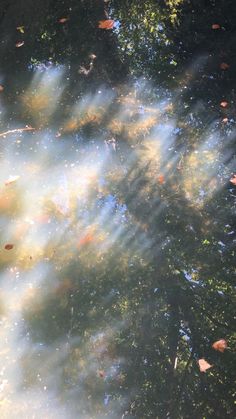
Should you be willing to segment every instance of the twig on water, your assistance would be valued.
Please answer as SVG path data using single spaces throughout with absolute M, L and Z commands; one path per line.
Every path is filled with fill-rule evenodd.
M 27 126 L 24 128 L 20 128 L 6 131 L 2 133 L 0 133 L 0 137 L 4 137 L 9 134 L 14 133 L 20 133 L 24 131 L 31 131 L 35 130 L 35 128 Z

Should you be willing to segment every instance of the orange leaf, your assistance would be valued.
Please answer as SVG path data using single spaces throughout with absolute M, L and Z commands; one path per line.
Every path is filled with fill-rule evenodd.
M 231 177 L 230 182 L 236 186 L 236 175 L 234 174 L 232 178 Z
M 220 25 L 218 24 L 212 24 L 212 29 L 217 30 L 215 29 L 220 29 Z
M 218 351 L 223 352 L 224 352 L 224 351 L 227 347 L 227 341 L 223 339 L 221 339 L 217 341 L 212 344 L 212 348 Z M 236 179 L 235 180 L 236 182 Z
M 206 361 L 203 359 L 199 359 L 198 361 L 199 367 L 201 372 L 207 372 L 205 371 L 213 366 L 211 365 Z
M 70 19 L 66 17 L 62 18 L 61 17 L 58 21 L 58 22 L 63 24 L 64 23 L 68 21 Z
M 163 176 L 162 174 L 158 176 L 157 179 L 160 184 L 163 184 L 165 181 L 164 174 Z
M 16 43 L 15 46 L 18 48 L 24 45 L 24 41 L 20 41 Z
M 13 249 L 14 245 L 12 244 L 6 244 L 4 248 L 7 250 L 9 250 Z
M 99 21 L 99 23 L 98 28 L 103 29 L 107 29 L 105 30 L 112 29 L 113 29 L 115 21 L 114 23 L 114 20 L 108 19 L 107 20 L 103 20 Z
M 79 241 L 78 244 L 79 248 L 80 246 L 88 244 L 94 241 L 94 236 L 90 233 L 85 234 Z
M 221 107 L 226 108 L 228 106 L 228 102 L 226 101 L 222 101 L 220 104 Z
M 228 64 L 224 62 L 223 61 L 220 65 L 220 68 L 223 70 L 227 70 L 229 68 L 229 64 Z

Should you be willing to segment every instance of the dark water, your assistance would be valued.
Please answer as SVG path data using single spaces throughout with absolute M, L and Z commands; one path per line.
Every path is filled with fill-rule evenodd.
M 125 41 L 135 42 L 126 33 L 134 27 L 126 26 L 125 9 L 113 2 L 110 11 L 116 19 L 116 30 L 97 30 L 97 21 L 110 16 L 101 14 L 99 2 L 80 3 L 81 11 L 71 2 L 77 13 L 66 14 L 70 9 L 50 6 L 47 31 L 43 26 L 37 39 L 51 39 L 43 48 L 42 41 L 34 50 L 33 43 L 18 57 L 25 44 L 2 58 L 1 80 L 0 185 L 1 272 L 0 293 L 1 330 L 0 349 L 0 418 L 112 418 L 229 418 L 234 416 L 234 373 L 233 366 L 235 342 L 234 322 L 235 230 L 235 186 L 232 181 L 235 170 L 235 124 L 232 91 L 229 109 L 219 105 L 222 89 L 231 79 L 226 75 L 219 83 L 206 62 L 206 51 L 192 54 L 191 68 L 183 62 L 184 74 L 177 74 L 175 59 L 163 61 L 167 66 L 156 79 L 151 76 L 153 69 L 150 57 L 143 56 L 142 72 L 151 75 L 140 75 L 141 64 L 136 56 L 142 43 L 132 44 L 134 55 L 126 60 L 120 56 Z M 11 46 L 15 41 L 10 29 L 5 29 L 8 17 L 7 10 L 2 23 L 5 44 Z M 74 54 L 76 24 L 75 15 L 80 21 L 78 52 L 82 50 L 83 58 Z M 23 33 L 18 30 L 17 41 L 28 40 L 27 27 L 31 31 L 29 10 Z M 141 19 L 143 11 L 134 8 L 130 18 L 135 28 L 136 17 Z M 205 360 L 209 367 L 204 373 L 199 370 L 199 360 Z M 208 97 L 211 80 L 220 88 Z M 58 18 L 70 16 L 70 20 L 58 28 Z M 211 346 L 223 338 L 226 348 Z M 18 24 L 17 6 L 9 5 Z M 172 49 L 181 57 L 177 42 Z M 60 59 L 60 48 L 65 50 L 65 59 Z M 169 44 L 160 35 L 159 43 Z M 177 79 L 177 83 L 168 83 L 172 77 Z M 57 25 L 49 27 L 54 18 Z M 49 43 L 52 57 L 48 55 Z

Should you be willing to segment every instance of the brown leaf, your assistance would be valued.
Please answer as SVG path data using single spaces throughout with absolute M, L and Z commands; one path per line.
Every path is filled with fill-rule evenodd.
M 103 370 L 99 370 L 98 373 L 99 377 L 104 378 L 105 378 L 105 371 Z
M 24 41 L 20 41 L 18 42 L 14 45 L 18 48 L 23 46 L 24 45 Z
M 6 186 L 11 184 L 17 181 L 20 177 L 21 176 L 16 175 L 14 176 L 10 176 L 5 182 L 5 184 Z
M 220 65 L 220 69 L 225 70 L 227 70 L 229 68 L 229 64 L 228 64 L 224 62 L 223 61 Z
M 12 244 L 6 244 L 4 248 L 7 250 L 9 250 L 13 249 L 14 245 Z
M 115 21 L 114 23 L 114 20 L 108 19 L 107 20 L 103 20 L 99 21 L 99 23 L 98 28 L 103 29 L 110 30 L 108 29 L 113 29 Z
M 78 247 L 88 244 L 94 241 L 94 237 L 93 234 L 89 233 L 88 233 L 83 236 L 82 237 L 79 241 L 78 243 Z
M 232 178 L 231 177 L 230 182 L 236 186 L 236 175 L 234 174 Z
M 213 366 L 211 365 L 206 361 L 203 359 L 199 359 L 198 361 L 199 367 L 201 372 L 207 372 L 205 371 Z
M 212 28 L 213 30 L 220 29 L 221 28 L 219 24 L 212 24 Z
M 222 101 L 220 104 L 221 107 L 226 108 L 228 106 L 228 102 L 226 101 Z
M 224 352 L 224 351 L 227 347 L 227 341 L 223 339 L 221 339 L 217 341 L 212 344 L 212 348 L 218 351 L 223 352 Z M 236 179 L 235 180 L 236 182 Z
M 58 21 L 58 22 L 63 24 L 64 23 L 68 21 L 70 19 L 67 17 L 63 17 L 65 18 L 60 18 Z
M 158 183 L 163 184 L 165 181 L 164 175 L 161 174 L 157 177 Z

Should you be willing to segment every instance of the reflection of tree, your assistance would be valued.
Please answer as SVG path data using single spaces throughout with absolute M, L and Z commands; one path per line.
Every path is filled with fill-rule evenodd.
M 126 204 L 128 213 L 123 232 L 113 246 L 102 250 L 103 237 L 95 228 L 100 241 L 81 242 L 78 254 L 71 252 L 69 232 L 57 246 L 56 254 L 50 258 L 56 269 L 58 280 L 43 299 L 41 307 L 28 307 L 26 313 L 34 339 L 51 343 L 66 336 L 72 346 L 65 364 L 64 377 L 67 387 L 74 387 L 79 375 L 81 385 L 91 401 L 85 409 L 91 416 L 116 409 L 119 400 L 120 412 L 132 417 L 165 417 L 169 411 L 172 417 L 188 417 L 190 412 L 197 417 L 204 415 L 215 417 L 216 408 L 221 416 L 230 417 L 233 410 L 232 387 L 232 353 L 218 354 L 211 349 L 211 344 L 221 336 L 230 340 L 233 332 L 232 318 L 233 308 L 232 298 L 233 288 L 230 278 L 233 268 L 233 255 L 230 246 L 225 247 L 223 254 L 218 252 L 223 229 L 231 209 L 231 203 L 226 204 L 224 214 L 218 214 L 214 204 L 222 205 L 228 191 L 221 191 L 203 208 L 195 208 L 176 185 L 181 179 L 180 171 L 173 172 L 162 186 L 155 181 L 155 165 L 139 158 L 139 152 L 135 151 L 137 158 L 123 180 L 108 176 L 109 184 L 106 188 L 106 195 L 111 188 L 120 201 Z M 102 199 L 97 207 L 97 190 L 95 186 L 86 203 L 93 215 L 93 207 L 101 208 L 109 202 Z M 206 358 L 214 367 L 206 376 L 198 370 L 197 362 L 198 358 Z M 102 394 L 109 392 L 112 401 L 101 407 Z M 111 200 L 114 209 L 119 212 L 119 207 Z M 104 371 L 105 379 L 99 375 L 99 371 Z M 115 217 L 114 213 L 110 212 L 108 217 Z
M 71 2 L 72 12 L 65 27 L 58 24 L 58 18 L 67 15 L 62 1 L 46 2 L 38 16 L 32 8 L 25 13 L 26 25 L 25 46 L 14 67 L 16 50 L 11 48 L 16 42 L 15 27 L 20 23 L 15 14 L 12 25 L 6 30 L 13 9 L 5 0 L 2 15 L 3 32 L 9 53 L 1 64 L 5 70 L 23 68 L 30 63 L 41 71 L 42 65 L 49 66 L 51 62 L 70 65 L 70 87 L 67 99 L 69 108 L 65 121 L 60 118 L 57 140 L 71 132 L 86 138 L 86 143 L 99 134 L 105 135 L 106 149 L 110 159 L 104 175 L 106 186 L 99 184 L 97 173 L 85 174 L 86 181 L 75 184 L 81 172 L 73 177 L 73 193 L 62 190 L 62 196 L 49 196 L 44 203 L 44 211 L 35 222 L 41 223 L 40 232 L 48 229 L 48 221 L 54 233 L 62 224 L 63 235 L 53 237 L 44 248 L 23 245 L 18 253 L 5 253 L 1 261 L 3 267 L 18 257 L 20 268 L 27 270 L 42 260 L 51 266 L 41 287 L 29 291 L 24 300 L 24 312 L 31 338 L 36 342 L 41 342 L 56 351 L 65 344 L 64 358 L 57 358 L 61 375 L 58 385 L 64 397 L 74 401 L 77 396 L 84 404 L 84 417 L 120 416 L 129 418 L 202 417 L 212 418 L 233 417 L 233 297 L 234 251 L 232 247 L 233 205 L 228 189 L 217 190 L 216 172 L 206 173 L 205 163 L 216 159 L 215 154 L 208 150 L 204 160 L 191 153 L 189 149 L 198 151 L 201 134 L 205 134 L 202 121 L 212 122 L 204 105 L 211 94 L 216 101 L 232 87 L 232 73 L 219 73 L 215 69 L 223 57 L 216 55 L 216 48 L 224 46 L 226 39 L 234 40 L 227 29 L 232 27 L 233 6 L 228 8 L 221 25 L 229 25 L 221 34 L 222 38 L 211 31 L 211 21 L 221 18 L 222 0 L 215 16 L 210 3 L 196 1 L 142 2 L 112 1 L 110 9 L 121 25 L 118 34 L 97 30 L 97 20 L 106 17 L 103 2 Z M 169 80 L 181 75 L 179 99 L 183 92 L 184 85 L 188 86 L 187 96 L 203 100 L 194 109 L 193 114 L 181 109 L 177 114 L 188 112 L 187 119 L 177 116 L 177 124 L 183 132 L 178 139 L 180 144 L 170 143 L 168 135 L 162 143 L 164 154 L 159 146 L 159 131 L 150 137 L 155 126 L 174 115 L 176 105 L 145 106 L 136 98 L 136 94 L 120 97 L 116 90 L 115 106 L 109 96 L 82 112 L 80 105 L 71 112 L 71 92 L 79 79 L 83 91 L 83 84 L 120 81 L 127 70 L 127 62 L 132 74 L 145 74 Z M 17 217 L 21 211 L 20 191 L 14 187 L 0 192 L 0 208 L 2 216 Z M 37 89 L 33 96 L 25 96 L 25 104 L 37 118 L 51 107 L 49 97 L 55 100 L 50 90 L 42 97 Z M 223 354 L 214 352 L 210 345 L 220 337 L 228 339 L 230 349 Z M 195 53 L 205 54 L 209 51 L 213 57 L 196 61 L 182 78 L 182 71 Z M 206 374 L 200 373 L 196 360 L 206 358 L 214 366 Z M 87 75 L 80 72 L 80 66 L 89 66 L 91 53 L 97 56 L 91 71 Z M 196 197 L 202 184 L 208 193 L 209 199 L 197 202 Z M 167 149 L 182 146 L 180 159 Z M 29 227 L 20 225 L 17 241 Z M 74 414 L 82 414 L 76 400 Z M 161 98 L 152 90 L 153 103 Z M 29 354 L 29 365 L 38 354 Z M 64 207 L 63 197 L 68 194 L 68 203 Z M 119 163 L 111 155 L 117 151 Z M 227 91 L 221 91 L 226 81 Z M 76 189 L 82 190 L 78 199 Z M 227 167 L 223 176 L 229 176 Z M 201 11 L 203 3 L 207 13 Z M 208 78 L 213 70 L 213 79 Z M 232 164 L 229 156 L 228 167 Z

